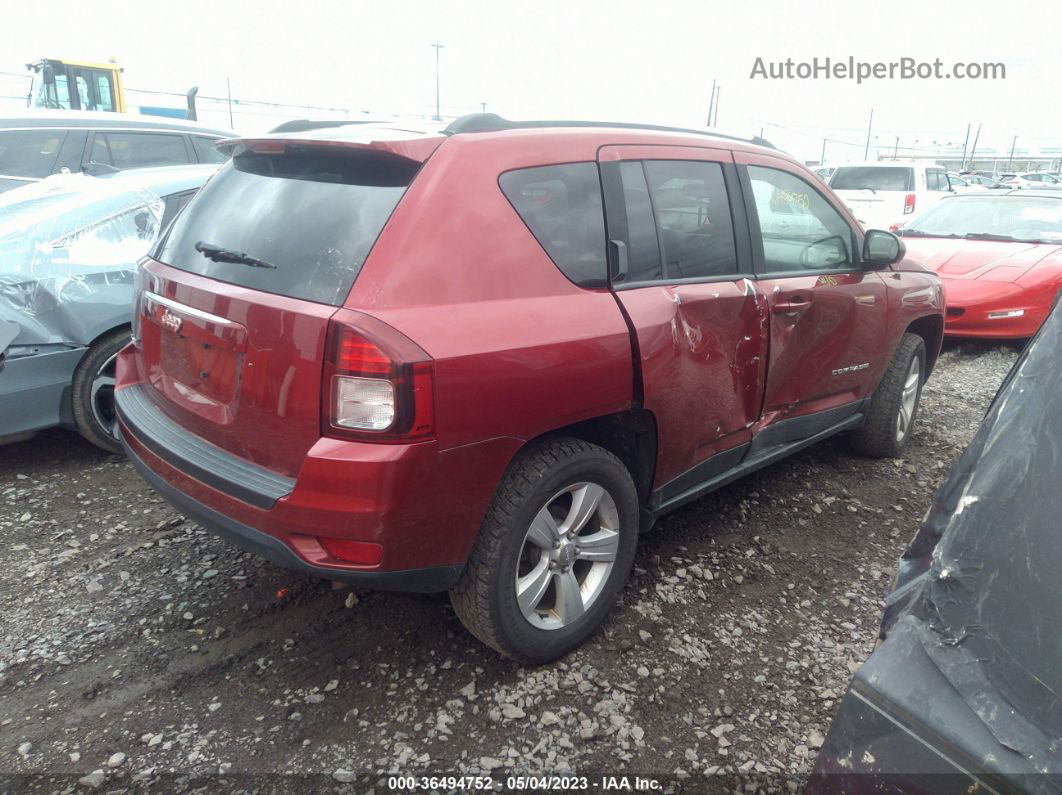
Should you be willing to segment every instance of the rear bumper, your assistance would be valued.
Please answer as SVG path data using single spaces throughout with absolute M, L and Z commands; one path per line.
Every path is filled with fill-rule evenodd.
M 85 352 L 84 347 L 47 352 L 35 355 L 6 359 L 0 381 L 0 444 L 5 437 L 13 437 L 60 425 L 72 425 L 68 394 L 74 372 Z
M 295 479 L 265 469 L 190 433 L 160 409 L 146 384 L 122 383 L 127 371 L 122 358 L 136 354 L 127 348 L 119 358 L 119 387 L 116 391 L 119 427 L 126 452 L 147 480 L 184 514 L 219 535 L 282 566 L 330 579 L 381 589 L 420 591 L 445 590 L 459 578 L 500 478 L 521 443 L 515 439 L 502 438 L 440 451 L 436 442 L 377 444 L 321 438 L 308 450 Z M 334 557 L 321 542 L 356 541 L 378 547 L 374 562 L 354 562 Z
M 433 592 L 446 590 L 456 583 L 463 569 L 460 565 L 440 566 L 399 571 L 371 571 L 320 566 L 312 564 L 303 559 L 281 540 L 233 519 L 194 499 L 171 485 L 154 472 L 132 449 L 123 437 L 123 446 L 131 461 L 141 475 L 185 517 L 240 548 L 262 557 L 280 567 L 356 586 L 382 590 L 394 590 L 412 592 Z

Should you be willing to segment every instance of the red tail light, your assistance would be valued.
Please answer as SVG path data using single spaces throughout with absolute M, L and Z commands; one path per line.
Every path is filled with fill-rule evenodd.
M 905 198 L 903 214 L 910 214 L 914 212 L 915 208 L 916 195 L 913 193 L 908 193 Z
M 434 433 L 434 362 L 420 347 L 391 327 L 368 315 L 342 309 L 329 321 L 322 385 L 322 435 L 378 442 L 401 442 L 430 438 Z

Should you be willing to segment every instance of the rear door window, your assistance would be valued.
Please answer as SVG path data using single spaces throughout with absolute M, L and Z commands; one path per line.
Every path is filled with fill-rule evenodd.
M 869 166 L 865 167 L 843 166 L 835 171 L 829 183 L 831 188 L 838 190 L 910 191 L 914 191 L 914 180 L 913 169 L 909 167 L 885 166 Z
M 950 186 L 946 172 L 938 169 L 929 169 L 927 172 L 927 179 L 928 189 L 932 191 L 946 191 L 950 190 Z
M 572 282 L 585 287 L 598 287 L 607 285 L 606 269 L 605 230 L 600 181 L 596 163 L 585 162 L 514 170 L 501 175 L 498 183 L 506 197 L 537 240 L 556 265 Z
M 376 239 L 419 168 L 418 162 L 381 152 L 347 152 L 315 147 L 288 146 L 282 154 L 240 153 L 220 169 L 184 209 L 152 254 L 158 260 L 177 268 L 231 284 L 305 300 L 339 306 L 344 301 Z M 196 245 L 242 253 L 271 267 L 256 267 L 252 264 L 207 257 Z
M 34 178 L 42 178 L 53 173 L 57 156 L 67 133 L 60 130 L 9 130 L 0 132 L 0 175 Z
M 664 266 L 664 279 L 671 280 L 723 276 L 738 273 L 734 234 L 721 163 L 674 160 L 647 160 L 645 164 L 645 171 L 657 225 Z
M 129 169 L 154 166 L 186 164 L 191 162 L 182 136 L 178 134 L 109 132 L 95 134 L 91 159 L 95 162 L 111 165 L 118 169 Z

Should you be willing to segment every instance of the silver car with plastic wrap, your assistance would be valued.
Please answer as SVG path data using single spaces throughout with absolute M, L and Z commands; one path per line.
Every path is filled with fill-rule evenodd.
M 25 439 L 42 429 L 58 426 L 74 429 L 102 449 L 117 452 L 113 393 L 115 355 L 129 340 L 133 280 L 136 264 L 176 214 L 217 168 L 215 164 L 144 169 L 101 177 L 73 174 L 55 175 L 37 183 L 0 194 L 0 444 Z

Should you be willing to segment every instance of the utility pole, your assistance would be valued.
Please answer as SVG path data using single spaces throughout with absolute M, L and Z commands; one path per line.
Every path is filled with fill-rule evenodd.
M 970 153 L 970 171 L 976 171 L 975 155 L 982 124 L 979 122 L 972 147 Z
M 1012 169 L 1013 160 L 1015 149 L 1016 141 L 1018 136 L 1016 134 L 1012 141 L 1012 145 L 1008 162 L 1008 171 Z
M 708 109 L 707 126 L 712 127 L 712 118 L 716 94 L 716 81 L 713 79 L 712 91 L 710 97 L 709 107 Z
M 820 165 L 826 164 L 825 158 L 827 138 L 823 138 L 822 148 L 822 152 L 820 158 Z
M 968 123 L 966 134 L 966 137 L 964 141 L 964 147 L 959 171 L 962 172 L 965 168 L 967 148 L 969 141 L 969 137 L 971 129 L 971 124 Z
M 435 55 L 436 109 L 434 120 L 441 121 L 440 104 L 440 71 L 439 64 L 440 50 L 445 46 L 436 42 L 431 45 L 435 50 Z
M 869 148 L 871 137 L 871 133 L 874 110 L 871 107 L 870 114 L 868 124 L 866 144 L 865 149 L 864 160 L 867 160 L 869 156 Z
M 231 85 L 231 81 L 229 77 L 226 78 L 227 86 L 228 108 L 230 123 L 230 129 L 234 128 L 233 118 L 232 103 Z
M 488 103 L 482 102 L 481 103 L 481 111 L 482 113 L 486 113 L 486 104 Z
M 895 140 L 894 153 L 894 161 L 898 159 L 898 149 L 899 135 L 897 135 Z

